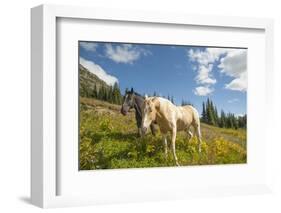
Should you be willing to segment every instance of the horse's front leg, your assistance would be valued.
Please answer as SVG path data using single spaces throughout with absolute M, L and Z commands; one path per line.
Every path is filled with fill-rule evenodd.
M 197 136 L 198 144 L 198 152 L 201 153 L 201 149 L 202 139 L 200 127 L 200 125 L 196 125 L 198 126 L 195 126 L 196 138 Z
M 141 126 L 141 122 L 139 122 L 137 121 L 138 135 L 139 137 L 143 137 L 144 134 L 143 133 Z
M 179 162 L 178 164 L 178 159 L 176 155 L 176 138 L 177 128 L 175 127 L 173 127 L 172 132 L 172 140 L 171 147 L 173 154 L 175 162 L 177 166 L 180 166 Z
M 143 136 L 143 133 L 141 128 L 139 126 L 138 129 L 138 136 L 141 137 Z
M 143 133 L 141 125 L 142 118 L 141 117 L 137 112 L 135 115 L 135 116 L 137 124 L 138 132 L 138 136 L 141 137 L 143 136 Z
M 154 137 L 155 136 L 156 136 L 157 131 L 157 127 L 155 123 L 152 122 L 152 124 L 150 126 L 151 131 Z

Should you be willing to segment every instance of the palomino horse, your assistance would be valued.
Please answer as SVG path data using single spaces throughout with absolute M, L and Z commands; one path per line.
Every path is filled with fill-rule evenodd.
M 144 102 L 144 98 L 140 95 L 138 93 L 134 92 L 133 88 L 131 88 L 131 91 L 126 91 L 124 99 L 121 110 L 122 115 L 126 115 L 130 109 L 134 108 L 135 110 L 135 115 L 138 131 L 139 136 L 142 136 L 141 123 L 143 115 L 142 112 L 142 107 Z M 152 134 L 155 135 L 157 130 L 157 127 L 155 122 L 151 122 L 150 127 Z
M 177 131 L 186 131 L 192 137 L 191 133 L 189 130 L 192 125 L 195 130 L 196 135 L 199 142 L 198 144 L 199 152 L 201 152 L 201 140 L 200 121 L 198 112 L 195 108 L 190 105 L 182 106 L 176 106 L 168 100 L 164 98 L 158 97 L 145 97 L 144 105 L 142 109 L 143 113 L 142 126 L 142 131 L 145 133 L 152 121 L 156 121 L 158 125 L 163 136 L 163 140 L 165 151 L 165 155 L 167 158 L 167 133 L 170 132 L 172 136 L 171 147 L 176 165 L 179 166 L 178 160 L 176 154 L 176 147 L 175 147 Z

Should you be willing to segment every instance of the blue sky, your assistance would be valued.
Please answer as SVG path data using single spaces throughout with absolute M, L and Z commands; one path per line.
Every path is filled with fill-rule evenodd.
M 135 91 L 141 94 L 151 94 L 155 91 L 159 94 L 165 96 L 173 96 L 176 104 L 180 105 L 183 99 L 192 103 L 201 113 L 202 107 L 202 103 L 209 97 L 213 100 L 219 111 L 222 109 L 226 112 L 231 112 L 238 115 L 246 113 L 247 79 L 247 49 L 220 48 L 204 47 L 187 46 L 140 44 L 108 43 L 94 42 L 79 42 L 79 57 L 80 63 L 103 80 L 108 84 L 118 83 L 123 94 L 125 89 L 133 87 Z

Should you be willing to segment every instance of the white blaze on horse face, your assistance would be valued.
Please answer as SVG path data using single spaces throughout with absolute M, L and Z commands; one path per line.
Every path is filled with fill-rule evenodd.
M 128 98 L 128 94 L 126 94 L 125 97 L 124 103 L 126 103 Z
M 149 126 L 151 122 L 149 118 L 148 113 L 147 107 L 146 106 L 144 110 L 143 123 L 143 128 L 146 128 L 146 130 Z
M 147 130 L 151 124 L 153 120 L 152 115 L 153 112 L 152 111 L 150 104 L 145 102 L 144 105 L 144 110 L 142 124 L 143 130 Z

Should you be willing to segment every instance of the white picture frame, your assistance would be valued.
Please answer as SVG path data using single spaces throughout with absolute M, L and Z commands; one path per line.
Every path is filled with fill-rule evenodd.
M 273 102 L 273 97 L 270 92 L 273 88 L 273 21 L 269 19 L 206 16 L 198 15 L 156 13 L 144 11 L 127 11 L 107 9 L 66 6 L 42 5 L 31 9 L 31 55 L 32 59 L 31 68 L 32 77 L 31 130 L 31 199 L 32 203 L 43 208 L 82 205 L 89 205 L 103 203 L 130 202 L 136 202 L 146 200 L 180 199 L 189 197 L 243 194 L 262 193 L 271 191 L 271 176 L 270 151 L 273 147 L 269 142 L 272 137 L 270 133 L 272 131 L 266 124 L 265 131 L 265 153 L 262 157 L 265 162 L 264 169 L 258 172 L 264 172 L 264 178 L 259 183 L 251 184 L 247 183 L 238 185 L 225 185 L 205 187 L 200 187 L 200 183 L 195 182 L 193 188 L 179 187 L 173 187 L 163 190 L 156 189 L 152 192 L 134 193 L 131 189 L 130 193 L 120 196 L 119 192 L 106 193 L 97 195 L 58 195 L 58 175 L 60 167 L 58 167 L 57 137 L 57 102 L 57 90 L 59 82 L 56 75 L 57 67 L 57 22 L 58 18 L 109 21 L 118 21 L 122 26 L 122 22 L 147 23 L 152 23 L 156 25 L 179 26 L 195 26 L 217 28 L 238 29 L 250 29 L 259 30 L 264 32 L 265 49 L 264 56 L 265 88 L 263 89 L 266 107 L 272 108 Z M 176 169 L 166 169 L 161 171 L 162 175 L 166 172 L 172 171 L 179 176 L 186 168 Z M 134 175 L 141 175 L 142 171 L 134 171 Z M 268 116 L 266 123 L 270 123 L 271 116 Z M 126 180 L 125 173 L 121 174 Z M 274 112 L 269 110 L 269 114 Z M 162 182 L 163 188 L 166 186 Z M 209 168 L 210 171 L 215 168 Z

